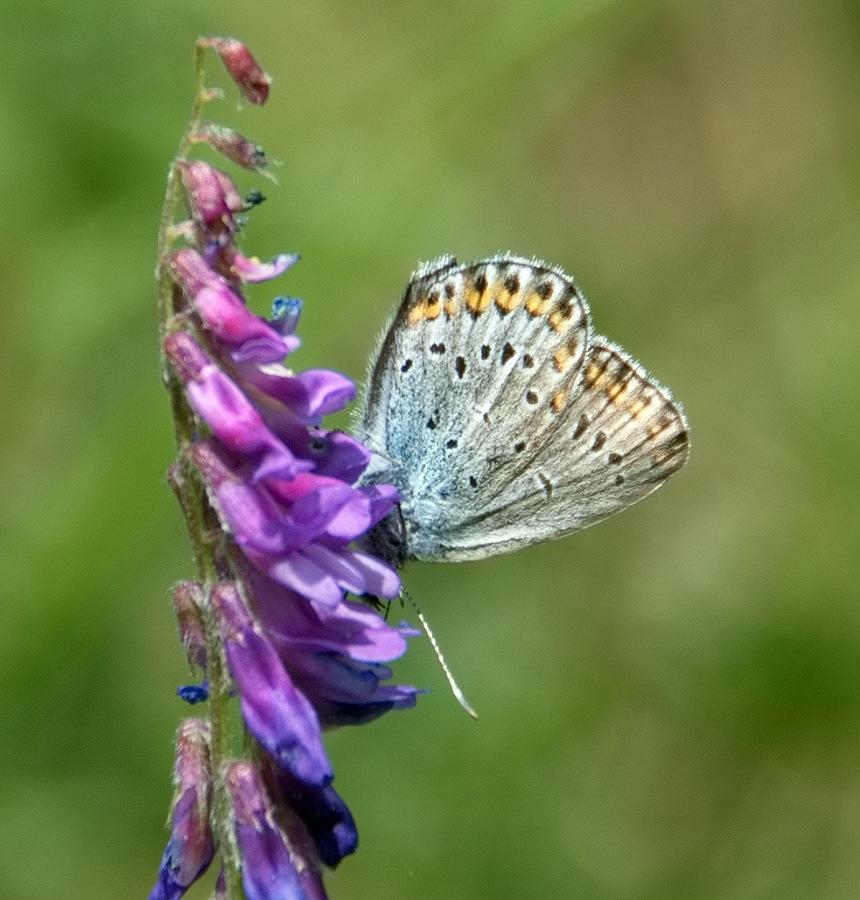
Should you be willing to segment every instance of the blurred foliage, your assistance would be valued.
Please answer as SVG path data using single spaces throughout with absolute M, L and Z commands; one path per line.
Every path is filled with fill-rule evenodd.
M 339 787 L 357 817 L 363 845 L 329 880 L 332 900 L 530 897 L 601 900 L 855 898 L 860 884 L 860 493 L 858 339 L 860 320 L 860 11 L 849 0 L 641 0 L 216 2 L 80 3 L 40 0 L 0 8 L 0 197 L 0 389 L 2 441 L 0 692 L 0 894 L 8 900 L 147 897 L 164 843 L 174 727 L 187 711 L 172 693 L 188 676 L 174 633 L 168 588 L 193 571 L 180 518 L 162 476 L 174 451 L 159 376 L 152 280 L 154 243 L 165 174 L 190 105 L 192 44 L 198 34 L 233 33 L 246 41 L 276 80 L 268 107 L 237 111 L 234 91 L 211 114 L 250 135 L 284 163 L 247 231 L 246 248 L 262 256 L 298 249 L 304 261 L 278 284 L 254 291 L 261 312 L 274 290 L 306 298 L 298 365 L 336 367 L 358 378 L 387 314 L 417 262 L 451 251 L 464 261 L 506 249 L 551 260 L 576 275 L 591 303 L 596 327 L 643 360 L 686 406 L 693 430 L 692 462 L 668 487 L 632 510 L 576 537 L 514 556 L 460 566 L 411 566 L 404 574 L 482 720 L 473 724 L 452 701 L 426 641 L 416 640 L 397 677 L 434 688 L 415 710 L 329 737 Z

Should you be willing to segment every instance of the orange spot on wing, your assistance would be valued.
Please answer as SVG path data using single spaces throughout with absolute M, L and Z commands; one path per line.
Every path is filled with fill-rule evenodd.
M 628 390 L 628 383 L 625 381 L 615 381 L 607 386 L 607 394 L 612 402 L 618 404 L 622 395 Z
M 503 312 L 508 313 L 516 309 L 522 303 L 522 297 L 519 292 L 509 293 L 506 289 L 502 289 L 495 297 L 496 306 Z
M 442 311 L 442 303 L 438 291 L 430 295 L 427 301 L 425 314 L 427 319 L 432 321 L 438 318 Z
M 560 347 L 553 355 L 553 364 L 555 369 L 560 373 L 565 372 L 571 361 L 571 355 L 567 347 Z
M 530 315 L 537 317 L 546 315 L 550 305 L 550 299 L 547 297 L 543 297 L 536 292 L 530 292 L 525 301 L 525 307 Z
M 477 290 L 473 284 L 467 284 L 464 289 L 464 295 L 465 305 L 468 310 L 475 314 L 481 314 L 487 309 L 490 303 L 490 294 L 486 290 L 482 293 Z
M 409 325 L 416 325 L 423 321 L 426 317 L 426 302 L 422 298 L 409 309 L 407 320 Z
M 640 396 L 631 402 L 628 406 L 628 410 L 634 418 L 639 419 L 650 405 L 652 398 L 649 396 Z
M 565 334 L 573 325 L 574 306 L 570 300 L 563 300 L 549 315 L 548 320 L 551 328 L 556 332 L 560 334 Z

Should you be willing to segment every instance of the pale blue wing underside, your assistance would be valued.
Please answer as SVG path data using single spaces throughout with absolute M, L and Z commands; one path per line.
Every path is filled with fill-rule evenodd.
M 636 502 L 659 486 L 685 463 L 688 453 L 687 424 L 679 405 L 631 357 L 605 339 L 592 334 L 587 303 L 572 280 L 560 270 L 537 262 L 504 256 L 461 267 L 449 258 L 424 267 L 414 276 L 373 364 L 359 419 L 359 435 L 378 456 L 369 480 L 393 482 L 401 490 L 402 558 L 454 561 L 480 558 L 551 540 L 584 528 Z

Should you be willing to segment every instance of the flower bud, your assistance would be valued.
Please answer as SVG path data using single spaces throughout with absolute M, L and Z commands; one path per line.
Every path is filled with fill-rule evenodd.
M 244 203 L 232 180 L 224 173 L 201 161 L 190 161 L 178 163 L 192 216 L 202 229 L 204 238 L 207 242 L 217 237 L 222 237 L 225 229 L 230 236 L 237 230 L 235 214 L 244 210 Z
M 209 726 L 201 720 L 190 719 L 182 724 L 177 735 L 174 777 L 175 789 L 171 815 L 172 833 L 164 852 L 157 882 L 150 896 L 150 900 L 176 900 L 184 894 L 188 887 L 206 871 L 214 855 L 214 845 L 210 823 L 210 810 L 212 789 L 209 765 Z
M 262 105 L 266 101 L 271 80 L 264 72 L 246 46 L 236 39 L 221 37 L 202 38 L 198 43 L 204 47 L 211 47 L 218 53 L 229 74 L 247 99 L 255 105 Z
M 204 594 L 202 586 L 195 582 L 183 582 L 174 587 L 173 600 L 179 628 L 180 638 L 190 665 L 206 670 L 206 638 L 201 613 L 204 601 Z
M 204 121 L 193 136 L 195 140 L 208 143 L 215 149 L 222 154 L 244 168 L 254 170 L 259 170 L 267 165 L 266 155 L 262 148 L 256 145 L 231 128 Z

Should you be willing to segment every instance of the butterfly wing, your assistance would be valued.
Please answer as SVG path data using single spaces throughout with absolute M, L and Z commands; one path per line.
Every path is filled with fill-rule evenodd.
M 577 531 L 643 498 L 683 465 L 687 455 L 687 425 L 677 404 L 623 350 L 592 334 L 587 303 L 572 280 L 554 267 L 513 257 L 501 257 L 462 267 L 449 258 L 423 268 L 413 278 L 373 365 L 361 421 L 361 435 L 382 462 L 373 478 L 392 481 L 400 488 L 406 557 L 441 560 L 476 559 L 546 541 Z

